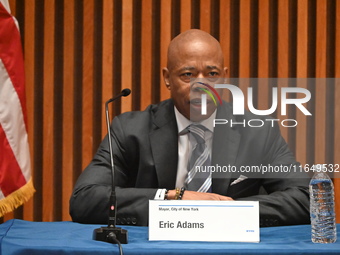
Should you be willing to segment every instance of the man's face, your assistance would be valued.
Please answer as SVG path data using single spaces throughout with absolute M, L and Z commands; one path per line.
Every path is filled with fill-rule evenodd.
M 165 82 L 170 92 L 175 105 L 179 112 L 188 119 L 197 122 L 209 118 L 216 108 L 216 107 L 212 100 L 207 96 L 207 115 L 201 115 L 201 98 L 202 90 L 196 88 L 199 87 L 205 87 L 194 81 L 203 82 L 212 85 L 219 78 L 225 77 L 226 73 L 226 68 L 223 67 L 223 58 L 222 53 L 218 45 L 213 45 L 200 41 L 193 42 L 186 42 L 172 54 L 168 68 L 163 69 L 163 74 Z

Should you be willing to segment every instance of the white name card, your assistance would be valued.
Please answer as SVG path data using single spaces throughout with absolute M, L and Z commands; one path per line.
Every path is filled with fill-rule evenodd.
M 259 213 L 259 202 L 247 201 L 208 201 L 186 200 L 149 200 L 149 241 L 161 240 L 176 241 L 209 241 L 232 242 L 260 242 Z

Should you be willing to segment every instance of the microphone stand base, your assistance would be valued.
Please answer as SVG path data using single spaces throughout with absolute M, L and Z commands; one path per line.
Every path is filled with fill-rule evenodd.
M 95 229 L 93 232 L 93 239 L 99 241 L 107 242 L 111 243 L 115 243 L 113 239 L 112 238 L 112 234 L 114 234 L 115 235 L 117 240 L 122 244 L 127 244 L 128 242 L 128 231 L 124 229 L 117 227 L 100 227 L 102 228 Z

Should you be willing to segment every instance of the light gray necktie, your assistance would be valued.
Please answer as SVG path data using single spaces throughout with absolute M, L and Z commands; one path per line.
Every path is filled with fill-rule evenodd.
M 208 130 L 204 126 L 200 125 L 190 124 L 187 128 L 189 132 L 189 138 L 191 143 L 194 138 L 197 143 L 193 150 L 192 154 L 188 163 L 188 173 L 187 177 L 185 181 L 186 187 L 189 190 L 201 192 L 211 192 L 211 174 L 208 170 L 208 166 L 211 166 L 211 161 L 208 148 L 205 142 L 204 136 L 205 134 L 205 130 Z

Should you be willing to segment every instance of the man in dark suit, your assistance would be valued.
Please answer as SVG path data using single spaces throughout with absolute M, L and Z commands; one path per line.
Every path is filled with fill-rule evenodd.
M 116 175 L 115 180 L 118 205 L 117 224 L 148 225 L 148 200 L 153 199 L 173 199 L 178 197 L 175 188 L 189 187 L 187 167 L 193 150 L 196 145 L 192 145 L 187 130 L 187 125 L 200 123 L 204 127 L 203 131 L 211 166 L 233 166 L 238 170 L 245 166 L 269 165 L 274 166 L 292 166 L 297 164 L 285 141 L 280 134 L 279 127 L 267 124 L 257 128 L 240 125 L 217 125 L 213 127 L 213 119 L 227 119 L 237 123 L 260 117 L 250 113 L 240 116 L 234 116 L 231 105 L 225 102 L 217 108 L 211 100 L 207 100 L 206 115 L 201 114 L 202 104 L 200 96 L 202 90 L 194 89 L 191 80 L 199 78 L 211 80 L 225 78 L 228 70 L 224 66 L 223 54 L 219 43 L 211 35 L 199 30 L 189 30 L 176 37 L 169 45 L 167 68 L 163 69 L 164 81 L 171 94 L 171 98 L 156 105 L 151 105 L 143 112 L 128 112 L 114 118 L 111 126 Z M 300 224 L 309 223 L 309 205 L 308 180 L 298 172 L 291 171 L 278 176 L 274 175 L 254 176 L 245 173 L 226 171 L 211 172 L 207 179 L 207 192 L 187 189 L 182 194 L 182 200 L 241 200 L 260 201 L 260 214 L 261 226 Z M 94 158 L 78 179 L 70 201 L 70 213 L 74 221 L 86 223 L 103 223 L 107 221 L 109 197 L 111 190 L 111 171 L 107 136 L 101 144 Z M 269 194 L 258 195 L 261 187 Z

